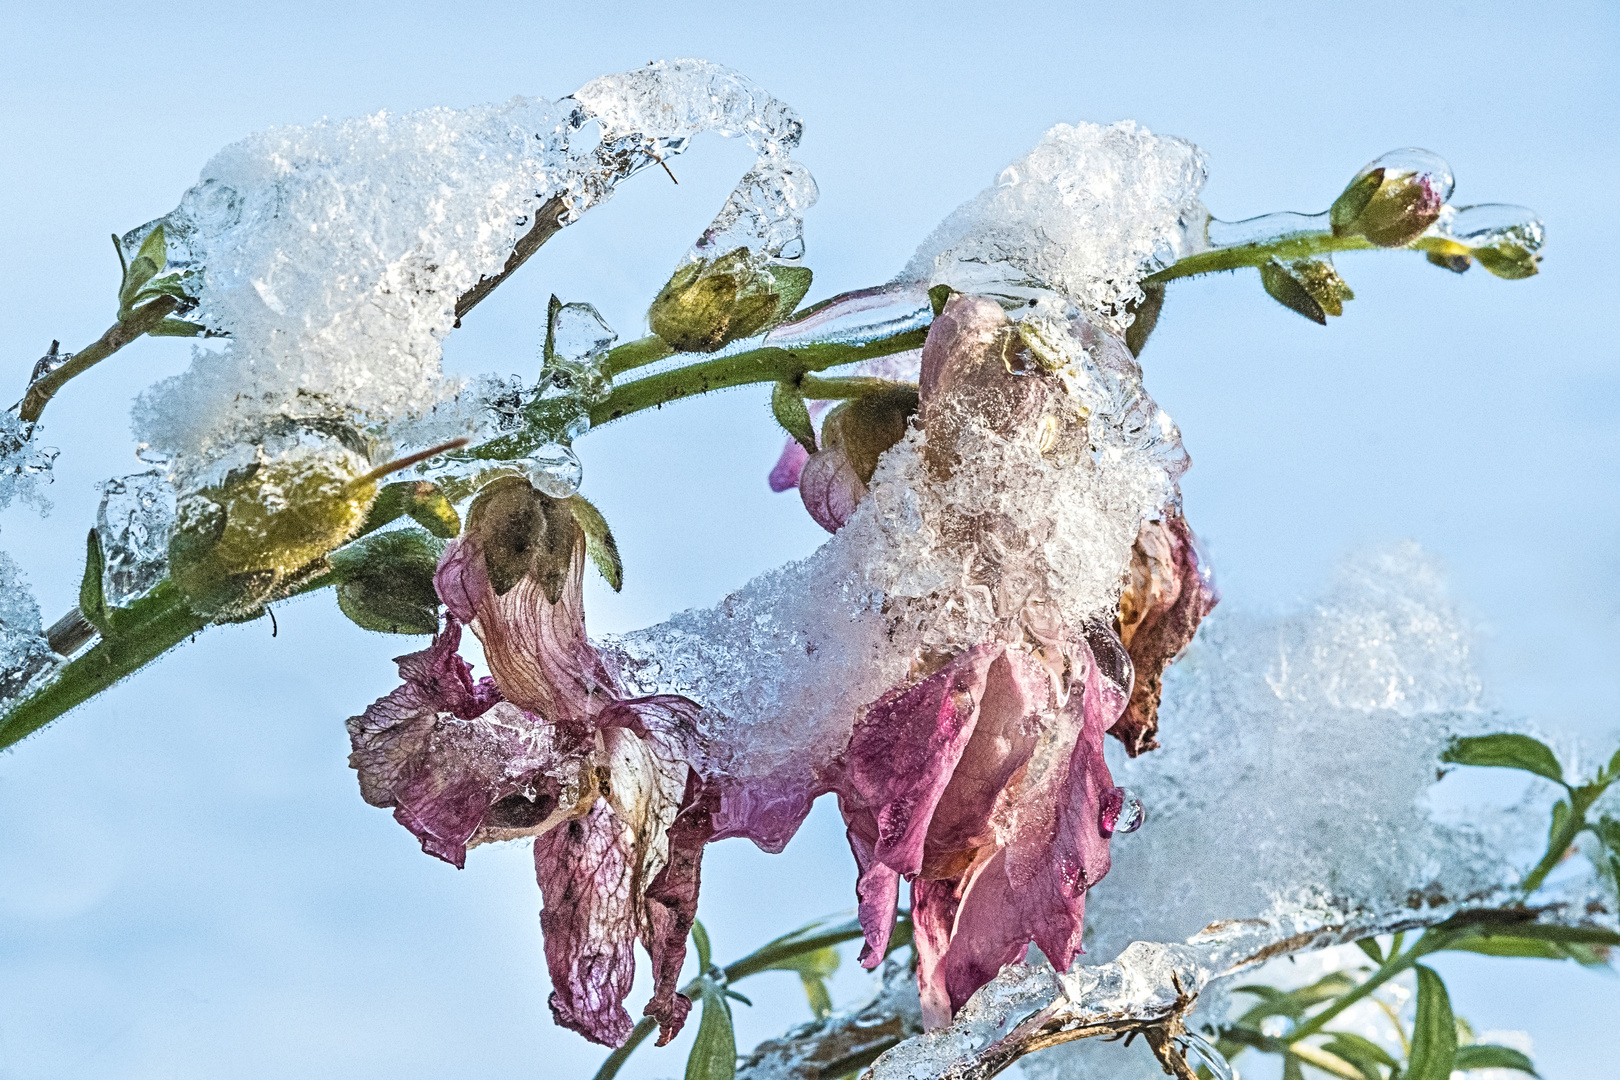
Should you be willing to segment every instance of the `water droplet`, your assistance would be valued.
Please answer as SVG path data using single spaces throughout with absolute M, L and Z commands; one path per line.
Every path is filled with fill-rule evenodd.
M 1201 1035 L 1189 1031 L 1175 1037 L 1174 1041 L 1184 1054 L 1200 1059 L 1216 1080 L 1236 1080 L 1235 1070 L 1220 1051 Z
M 1104 833 L 1127 833 L 1136 831 L 1146 821 L 1146 811 L 1141 801 L 1124 788 L 1116 787 L 1103 795 L 1100 817 L 1100 826 Z
M 805 245 L 802 237 L 794 237 L 784 243 L 776 256 L 783 260 L 799 260 L 805 255 Z
M 536 489 L 555 498 L 568 498 L 577 493 L 583 478 L 582 465 L 570 447 L 560 444 L 550 444 L 541 447 L 530 456 L 513 463 L 525 473 Z
M 60 351 L 59 342 L 53 340 L 49 349 L 37 362 L 30 377 L 29 384 L 31 386 L 38 381 L 66 364 L 72 357 L 73 353 Z
M 594 306 L 587 303 L 567 303 L 557 308 L 550 321 L 548 336 L 551 340 L 553 358 L 578 364 L 592 364 L 602 354 L 609 350 L 618 339 L 617 333 L 611 329 Z
M 1289 1018 L 1282 1016 L 1271 1016 L 1261 1020 L 1260 1031 L 1269 1038 L 1282 1038 L 1292 1029 L 1293 1023 Z
M 1454 176 L 1448 163 L 1438 155 L 1425 149 L 1412 147 L 1392 151 L 1380 156 L 1357 173 L 1357 179 L 1380 167 L 1385 170 L 1386 179 L 1400 175 L 1414 175 L 1426 177 L 1429 189 L 1437 194 L 1442 202 L 1449 199 L 1454 189 Z

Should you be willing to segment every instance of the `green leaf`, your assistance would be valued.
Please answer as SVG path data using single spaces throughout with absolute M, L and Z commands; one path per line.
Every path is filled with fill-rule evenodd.
M 708 977 L 697 980 L 702 1012 L 697 1034 L 686 1065 L 685 1080 L 734 1080 L 737 1057 L 732 1017 L 724 992 Z
M 1611 782 L 1620 779 L 1620 750 L 1617 750 L 1610 760 L 1604 772 L 1605 777 Z
M 109 618 L 103 590 L 103 580 L 105 560 L 97 531 L 93 528 L 88 532 L 86 565 L 81 584 L 78 603 L 80 613 L 105 636 L 109 630 Z
M 602 576 L 616 593 L 622 589 L 623 577 L 622 562 L 614 539 L 604 517 L 594 505 L 580 495 L 574 495 L 568 501 L 576 521 L 586 536 L 587 553 Z
M 1490 1068 L 1510 1069 L 1537 1076 L 1531 1060 L 1518 1050 L 1503 1046 L 1487 1044 L 1476 1044 L 1459 1047 L 1454 1060 L 1454 1069 L 1463 1071 Z
M 1384 955 L 1382 950 L 1375 938 L 1361 939 L 1355 943 L 1368 957 L 1381 966 L 1384 962 Z
M 1530 772 L 1562 784 L 1565 782 L 1561 766 L 1550 749 L 1538 740 L 1526 735 L 1510 733 L 1499 733 L 1485 736 L 1456 738 L 1441 755 L 1441 760 L 1450 763 L 1473 766 L 1512 768 Z
M 1258 1026 L 1259 1021 L 1270 1016 L 1285 1016 L 1298 1020 L 1312 1006 L 1331 1000 L 1353 989 L 1356 983 L 1347 973 L 1335 972 L 1314 983 L 1291 992 L 1285 992 L 1269 986 L 1255 985 L 1239 987 L 1237 991 L 1250 993 L 1263 998 L 1262 1002 L 1245 1012 L 1238 1022 L 1248 1026 Z
M 1366 208 L 1382 184 L 1385 172 L 1384 168 L 1377 168 L 1351 182 L 1336 199 L 1329 210 L 1330 226 L 1335 237 L 1345 235 Z
M 1363 1037 L 1352 1033 L 1335 1031 L 1327 1033 L 1333 1037 L 1323 1047 L 1326 1051 L 1357 1065 L 1365 1063 L 1393 1068 L 1397 1067 L 1397 1062 L 1379 1045 Z
M 927 291 L 933 316 L 938 317 L 954 291 L 950 286 L 941 284 L 932 287 Z
M 1510 932 L 1513 936 L 1543 940 L 1557 943 L 1599 945 L 1613 947 L 1620 946 L 1620 934 L 1604 928 L 1592 926 L 1577 927 L 1543 924 L 1527 923 L 1515 925 Z
M 129 317 L 136 297 L 143 287 L 159 272 L 160 268 L 150 258 L 139 256 L 130 263 L 119 293 L 119 317 L 121 321 Z
M 814 1015 L 821 1019 L 832 1014 L 832 1003 L 825 980 L 839 968 L 840 956 L 835 946 L 827 945 L 822 947 L 784 957 L 769 964 L 764 970 L 784 970 L 796 972 L 800 977 L 807 998 Z
M 1548 838 L 1550 851 L 1552 845 L 1557 844 L 1564 831 L 1573 810 L 1570 801 L 1561 800 L 1553 806 Z
M 776 382 L 772 392 L 771 405 L 774 417 L 787 433 L 792 437 L 809 453 L 817 452 L 816 436 L 804 397 L 797 386 L 788 380 Z
M 1167 287 L 1162 283 L 1142 285 L 1144 295 L 1141 301 L 1132 303 L 1129 308 L 1134 320 L 1126 330 L 1125 341 L 1133 356 L 1139 357 L 1161 314 Z
M 372 533 L 333 553 L 328 560 L 337 579 L 336 598 L 341 612 L 360 627 L 376 632 L 400 634 L 433 634 L 439 629 L 439 598 L 432 582 L 445 542 L 415 527 Z
M 1557 960 L 1567 959 L 1568 955 L 1557 944 L 1536 939 L 1504 936 L 1462 938 L 1448 944 L 1440 951 L 1462 951 L 1492 956 L 1505 957 L 1537 958 Z
M 698 962 L 700 973 L 707 973 L 712 965 L 712 950 L 710 940 L 705 928 L 701 922 L 694 918 L 691 933 L 698 955 Z
M 546 334 L 544 340 L 542 354 L 543 366 L 548 366 L 552 363 L 555 353 L 555 335 L 557 318 L 564 305 L 555 294 L 551 294 L 548 304 L 548 313 Z
M 166 239 L 163 224 L 157 224 L 144 240 L 137 252 L 137 259 L 144 257 L 149 259 L 157 268 L 159 272 L 167 266 L 167 258 Z
M 725 994 L 727 998 L 738 1001 L 749 1007 L 753 1007 L 753 1002 L 748 997 L 728 987 L 726 987 Z
M 1409 1080 L 1450 1080 L 1458 1047 L 1456 1022 L 1445 986 L 1440 976 L 1430 968 L 1420 964 L 1413 967 L 1418 979 L 1417 1006 L 1407 1070 Z
M 201 336 L 207 333 L 207 329 L 203 325 L 184 320 L 167 317 L 147 332 L 149 336 L 182 337 L 192 337 Z

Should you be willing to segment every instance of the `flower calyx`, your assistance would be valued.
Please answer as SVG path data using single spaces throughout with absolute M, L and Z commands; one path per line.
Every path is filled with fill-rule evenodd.
M 656 296 L 647 313 L 651 331 L 677 352 L 715 352 L 733 341 L 753 336 L 786 319 L 809 289 L 812 274 L 808 268 L 762 261 L 741 247 L 717 258 L 695 260 L 678 269 Z

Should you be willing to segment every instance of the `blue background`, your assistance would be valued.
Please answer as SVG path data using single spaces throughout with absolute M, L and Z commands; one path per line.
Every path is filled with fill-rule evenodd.
M 1210 546 L 1228 606 L 1265 610 L 1308 599 L 1345 551 L 1410 535 L 1447 562 L 1457 598 L 1482 629 L 1481 671 L 1494 702 L 1599 751 L 1614 746 L 1620 685 L 1620 376 L 1613 337 L 1618 20 L 1613 4 L 959 4 L 447 4 L 400 0 L 384 4 L 28 5 L 0 33 L 0 377 L 18 394 L 50 338 L 81 348 L 110 324 L 117 270 L 106 238 L 169 210 L 217 147 L 269 125 L 524 95 L 563 96 L 593 76 L 665 57 L 702 56 L 739 67 L 799 110 L 822 199 L 807 221 L 816 297 L 888 280 L 937 221 L 1060 121 L 1129 119 L 1197 141 L 1211 156 L 1206 202 L 1219 218 L 1324 208 L 1359 165 L 1389 148 L 1420 144 L 1451 160 L 1461 202 L 1516 201 L 1541 210 L 1551 234 L 1543 275 L 1525 283 L 1447 274 L 1412 256 L 1371 253 L 1338 261 L 1358 298 L 1325 330 L 1276 306 L 1251 274 L 1177 283 L 1144 360 L 1149 388 L 1180 424 L 1196 464 L 1184 483 L 1189 518 Z M 415 646 L 353 629 L 325 596 L 279 608 L 279 637 L 265 621 L 211 632 L 0 759 L 0 1078 L 589 1076 L 601 1053 L 550 1024 L 527 848 L 480 849 L 461 873 L 424 856 L 389 816 L 359 801 L 342 721 L 395 684 L 390 657 Z M 771 496 L 763 479 L 781 443 L 758 388 L 676 406 L 583 440 L 587 492 L 610 517 L 628 564 L 625 592 L 587 595 L 593 631 L 626 630 L 714 600 L 760 571 L 809 552 L 824 537 L 791 496 Z M 674 164 L 680 187 L 649 171 L 555 240 L 448 341 L 449 368 L 533 373 L 547 294 L 596 303 L 625 339 L 641 332 L 643 307 L 749 163 L 743 145 L 709 137 Z M 104 477 L 137 470 L 126 412 L 135 392 L 188 363 L 184 342 L 141 341 L 75 383 L 47 412 L 47 441 L 62 448 L 50 518 L 12 507 L 0 543 L 23 563 L 50 622 L 75 600 L 83 540 Z M 1573 1080 L 1610 1069 L 1620 981 L 1538 961 L 1444 960 L 1458 1011 L 1481 1028 L 1529 1028 L 1544 1077 Z M 725 960 L 806 919 L 852 905 L 853 873 L 834 812 L 822 805 L 784 856 L 767 857 L 738 841 L 709 850 L 701 912 Z M 758 1008 L 737 1010 L 745 1047 L 806 1016 L 794 978 L 781 974 L 749 983 Z M 641 1054 L 625 1076 L 680 1075 L 680 1050 Z

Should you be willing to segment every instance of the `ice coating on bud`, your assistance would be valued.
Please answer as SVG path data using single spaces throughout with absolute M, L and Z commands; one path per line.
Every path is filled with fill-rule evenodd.
M 1360 235 L 1379 247 L 1399 247 L 1422 235 L 1438 218 L 1454 187 L 1454 177 L 1448 164 L 1440 156 L 1418 148 L 1407 148 L 1384 154 L 1361 169 L 1328 211 L 1334 236 Z
M 933 316 L 926 287 L 915 283 L 901 283 L 855 291 L 814 306 L 798 317 L 773 328 L 766 337 L 765 345 L 790 349 L 823 342 L 859 344 L 928 326 Z M 883 374 L 863 369 L 861 374 Z
M 1139 295 L 1139 278 L 1169 265 L 1201 243 L 1207 214 L 1197 197 L 1206 178 L 1203 152 L 1182 139 L 1155 135 L 1132 122 L 1105 126 L 1091 124 L 1059 125 L 1049 130 L 1032 152 L 1004 169 L 997 182 L 957 209 L 922 244 L 901 275 L 902 280 L 949 285 L 959 292 L 1025 297 L 1045 288 L 1063 295 L 1102 329 L 1121 334 L 1130 319 L 1124 308 Z
M 1450 254 L 1452 258 L 1462 258 L 1462 270 L 1469 259 L 1477 259 L 1491 274 L 1508 279 L 1518 279 L 1532 276 L 1538 272 L 1546 229 L 1537 214 L 1528 208 L 1505 204 L 1482 204 L 1463 207 L 1446 207 L 1435 224 L 1434 233 L 1463 249 Z
M 809 287 L 808 269 L 777 265 L 756 257 L 743 246 L 715 258 L 700 258 L 677 269 L 655 298 L 647 313 L 651 330 L 677 352 L 714 352 L 732 341 L 758 334 L 790 311 Z
M 768 258 L 794 260 L 803 256 L 803 213 L 816 203 L 820 191 L 806 166 L 785 156 L 777 159 L 763 158 L 741 180 L 720 211 L 696 243 L 690 256 L 695 258 L 716 257 L 741 247 Z
M 168 545 L 176 514 L 176 493 L 166 477 L 156 470 L 105 481 L 95 526 L 105 560 L 102 585 L 106 602 L 113 607 L 123 607 L 143 595 L 164 578 L 168 568 Z
M 200 302 L 192 318 L 232 335 L 220 350 L 198 352 L 191 369 L 148 390 L 134 410 L 138 437 L 187 464 L 204 465 L 270 417 L 319 406 L 327 417 L 374 426 L 425 414 L 459 389 L 440 375 L 441 339 L 455 326 L 457 298 L 503 269 L 516 241 L 545 218 L 566 223 L 607 198 L 624 178 L 686 149 L 695 135 L 707 131 L 747 138 L 761 154 L 775 155 L 796 144 L 802 127 L 794 112 L 743 75 L 715 63 L 679 59 L 600 78 L 560 101 L 526 98 L 464 109 L 439 108 L 272 129 L 227 147 L 205 166 L 197 184 L 163 220 L 172 269 L 183 271 Z

